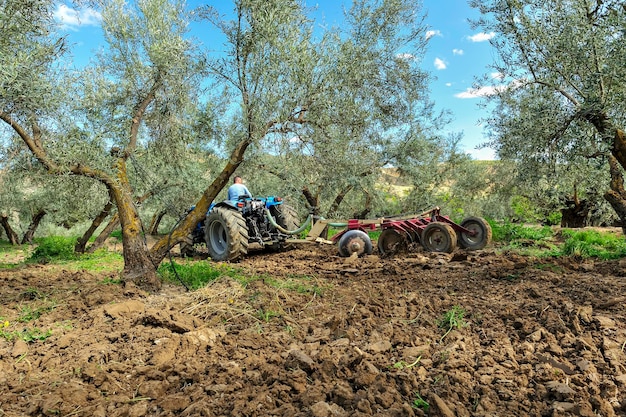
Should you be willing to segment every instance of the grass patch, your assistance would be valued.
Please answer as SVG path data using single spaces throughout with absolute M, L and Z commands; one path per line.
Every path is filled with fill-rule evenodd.
M 28 306 L 22 308 L 19 315 L 17 319 L 18 322 L 26 323 L 35 320 L 39 319 L 42 315 L 49 312 L 53 310 L 57 307 L 57 304 L 53 302 L 48 302 L 43 305 L 35 308 Z
M 500 244 L 500 249 L 506 251 L 513 251 L 524 255 L 540 257 L 547 256 L 551 256 L 558 248 L 554 231 L 550 226 L 530 226 L 519 224 L 514 224 L 509 222 L 497 223 L 489 220 L 492 230 L 493 241 Z
M 251 281 L 250 277 L 247 277 L 242 274 L 241 270 L 225 264 L 217 264 L 207 261 L 199 261 L 182 264 L 174 262 L 172 263 L 163 263 L 158 267 L 158 272 L 165 281 L 175 283 L 180 283 L 180 279 L 190 289 L 195 290 L 203 287 L 221 277 L 230 277 L 244 286 Z
M 14 340 L 20 339 L 28 343 L 39 340 L 44 341 L 53 334 L 51 330 L 44 331 L 38 328 L 27 328 L 17 331 L 19 330 L 10 331 L 5 328 L 1 328 L 0 331 L 0 337 L 10 342 Z
M 113 230 L 115 231 L 111 232 L 110 237 L 117 239 L 120 242 L 124 241 L 123 240 L 122 232 L 121 229 L 117 229 L 119 230 Z
M 561 232 L 565 240 L 559 251 L 554 254 L 558 256 L 572 256 L 584 258 L 594 257 L 605 260 L 612 259 L 617 259 L 626 256 L 626 239 L 622 236 L 618 236 L 612 233 L 605 233 L 592 230 L 574 230 L 566 229 Z
M 117 271 L 123 268 L 124 260 L 122 254 L 109 251 L 103 248 L 93 253 L 82 254 L 78 255 L 76 259 L 68 263 L 71 269 L 82 270 L 86 270 L 95 272 L 112 271 Z
M 492 229 L 492 237 L 495 242 L 509 243 L 520 240 L 529 241 L 544 241 L 552 239 L 554 236 L 554 232 L 551 227 L 547 226 L 537 227 L 539 226 L 528 226 L 520 224 L 516 224 L 508 222 L 498 223 L 490 221 L 490 225 Z
M 584 258 L 596 258 L 604 260 L 617 259 L 626 256 L 626 237 L 610 232 L 604 232 L 595 230 L 573 229 L 563 229 L 557 233 L 549 226 L 527 226 L 508 222 L 500 223 L 490 221 L 494 241 L 501 244 L 500 249 L 511 251 L 524 255 L 539 257 L 539 258 L 569 256 Z M 538 267 L 550 269 L 548 265 Z
M 27 263 L 41 263 L 45 264 L 55 261 L 65 261 L 77 259 L 78 255 L 74 251 L 74 247 L 78 238 L 73 237 L 53 236 L 38 239 L 38 245 L 30 256 L 26 260 Z
M 324 289 L 315 283 L 311 283 L 312 279 L 310 276 L 304 275 L 291 275 L 284 279 L 281 279 L 270 276 L 264 276 L 263 279 L 264 283 L 276 289 L 284 289 L 302 294 L 313 294 L 319 296 L 323 296 Z

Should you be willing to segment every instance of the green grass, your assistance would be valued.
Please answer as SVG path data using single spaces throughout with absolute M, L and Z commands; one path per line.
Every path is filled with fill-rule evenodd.
M 39 319 L 43 314 L 51 311 L 59 305 L 52 301 L 47 301 L 41 306 L 35 308 L 28 306 L 22 308 L 19 315 L 17 319 L 18 322 L 26 323 L 35 320 Z
M 527 226 L 520 224 L 516 224 L 508 222 L 499 223 L 493 221 L 489 221 L 492 229 L 492 235 L 494 242 L 511 242 L 519 240 L 544 241 L 553 238 L 554 233 L 551 227 L 547 226 L 540 227 L 534 226 Z
M 501 244 L 500 249 L 511 251 L 524 255 L 540 257 L 552 257 L 571 256 L 583 258 L 596 258 L 604 260 L 620 258 L 626 256 L 626 240 L 624 236 L 619 236 L 610 232 L 602 232 L 594 230 L 570 229 L 562 229 L 558 235 L 550 226 L 528 226 L 507 222 L 499 223 L 490 221 L 494 242 Z
M 119 271 L 123 266 L 124 261 L 123 256 L 119 253 L 109 251 L 106 249 L 100 249 L 93 253 L 79 255 L 75 260 L 67 263 L 71 268 L 68 269 L 81 270 L 87 270 L 95 272 L 112 271 Z
M 77 259 L 78 255 L 74 251 L 74 247 L 78 238 L 73 237 L 55 236 L 50 236 L 38 240 L 38 245 L 30 256 L 26 260 L 27 263 L 48 263 L 54 261 L 65 261 Z
M 325 289 L 315 283 L 311 283 L 312 278 L 306 275 L 291 275 L 283 279 L 279 279 L 271 276 L 264 276 L 263 279 L 264 283 L 276 289 L 284 289 L 302 294 L 313 294 L 318 296 L 322 296 Z
M 245 286 L 251 281 L 250 277 L 246 277 L 241 270 L 228 265 L 220 264 L 215 264 L 209 261 L 198 261 L 196 262 L 190 262 L 182 264 L 175 262 L 164 262 L 158 267 L 158 272 L 163 279 L 168 282 L 180 283 L 179 278 L 175 275 L 177 274 L 187 287 L 193 290 L 201 288 L 223 276 L 230 277 Z
M 414 394 L 416 397 L 412 404 L 413 408 L 420 409 L 427 413 L 428 413 L 429 407 L 429 403 L 421 397 L 419 393 Z
M 14 340 L 20 339 L 28 343 L 39 340 L 42 341 L 53 335 L 51 330 L 44 331 L 38 328 L 26 328 L 21 330 L 17 330 L 11 331 L 5 328 L 0 328 L 0 337 L 10 342 Z
M 612 259 L 617 259 L 626 256 L 626 239 L 622 236 L 617 236 L 611 233 L 603 233 L 593 230 L 572 230 L 568 229 L 561 232 L 566 239 L 564 243 L 555 255 L 560 256 L 573 256 L 585 258 L 597 258 L 605 260 Z
M 440 342 L 454 329 L 465 327 L 467 324 L 464 319 L 465 312 L 459 305 L 455 305 L 442 316 L 437 322 L 438 327 L 446 330 L 445 334 L 441 337 Z

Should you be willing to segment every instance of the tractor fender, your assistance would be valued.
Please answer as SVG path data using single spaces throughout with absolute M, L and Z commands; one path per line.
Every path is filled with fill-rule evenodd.
M 230 200 L 225 200 L 220 202 L 212 204 L 207 214 L 208 215 L 214 208 L 218 207 L 222 207 L 233 210 L 239 211 L 239 209 L 234 201 Z

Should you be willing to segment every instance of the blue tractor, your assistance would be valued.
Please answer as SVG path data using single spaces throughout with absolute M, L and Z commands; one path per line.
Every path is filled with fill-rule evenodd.
M 181 253 L 184 257 L 194 254 L 194 244 L 205 243 L 210 257 L 216 261 L 234 261 L 244 256 L 252 249 L 266 249 L 279 250 L 283 248 L 291 234 L 285 232 L 296 230 L 299 226 L 298 214 L 293 207 L 286 205 L 280 197 L 255 198 L 248 196 L 241 196 L 238 201 L 227 200 L 211 205 L 204 220 L 198 224 L 187 240 L 180 245 Z

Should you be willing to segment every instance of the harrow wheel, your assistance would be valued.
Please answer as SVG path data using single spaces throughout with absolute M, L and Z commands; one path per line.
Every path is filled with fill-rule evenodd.
M 371 254 L 373 250 L 372 242 L 367 233 L 360 230 L 349 230 L 341 237 L 338 243 L 339 249 L 339 254 L 343 257 L 348 257 L 355 253 L 357 253 L 359 257 L 364 254 Z
M 393 254 L 407 248 L 406 241 L 404 236 L 394 229 L 389 228 L 382 231 L 378 239 L 377 246 L 380 255 L 384 256 Z
M 475 234 L 471 235 L 464 233 L 460 233 L 458 236 L 458 242 L 462 249 L 477 250 L 482 249 L 491 241 L 492 235 L 492 231 L 490 226 L 485 219 L 477 217 L 468 217 L 462 221 L 461 226 L 469 230 Z
M 422 244 L 425 250 L 432 252 L 441 252 L 450 253 L 454 251 L 456 247 L 457 238 L 456 233 L 450 225 L 440 222 L 432 222 L 427 225 L 422 233 Z

